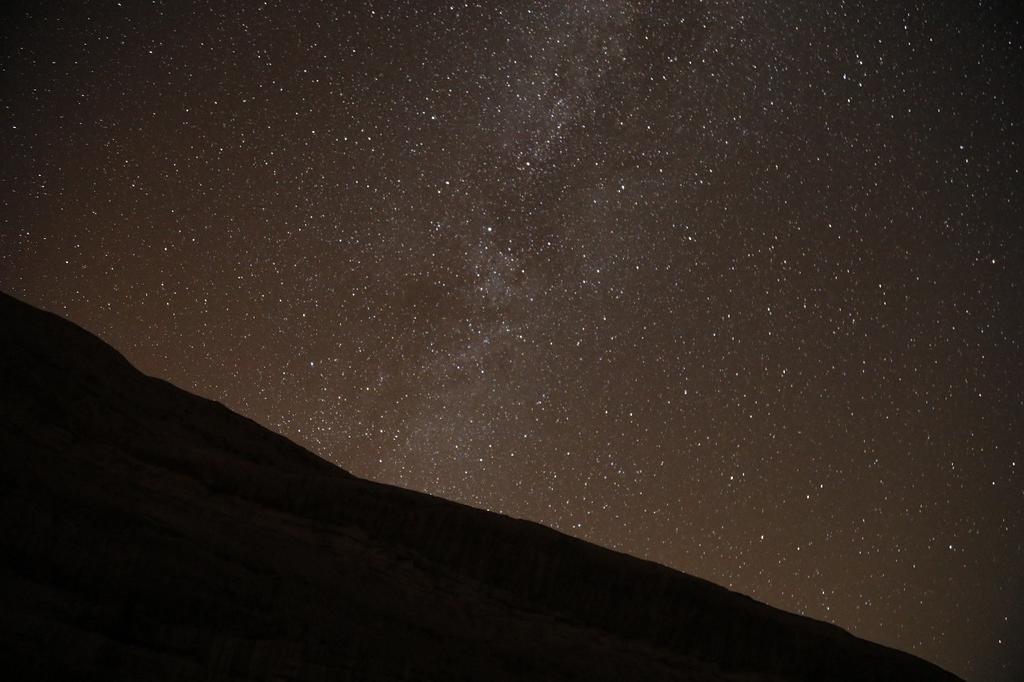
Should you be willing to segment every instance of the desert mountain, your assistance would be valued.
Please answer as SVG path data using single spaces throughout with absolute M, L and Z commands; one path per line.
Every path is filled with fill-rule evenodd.
M 836 627 L 775 609 L 700 579 L 562 535 L 546 527 L 357 478 L 222 406 L 140 373 L 112 348 L 70 322 L 0 294 L 0 659 L 5 679 L 188 680 L 851 680 L 958 680 L 921 659 L 856 638 Z

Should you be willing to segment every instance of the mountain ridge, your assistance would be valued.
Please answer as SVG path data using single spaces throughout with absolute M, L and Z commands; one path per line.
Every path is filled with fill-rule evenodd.
M 955 680 L 959 678 L 908 654 L 858 639 L 839 627 L 776 609 L 697 577 L 558 533 L 544 526 L 356 477 L 221 405 L 140 373 L 117 351 L 72 323 L 0 293 L 2 408 L 0 510 L 4 550 L 2 595 L 16 607 L 0 620 L 0 651 L 30 672 L 108 679 L 180 679 L 202 674 L 212 679 L 376 679 Z M 58 651 L 43 653 L 52 639 L 59 643 Z

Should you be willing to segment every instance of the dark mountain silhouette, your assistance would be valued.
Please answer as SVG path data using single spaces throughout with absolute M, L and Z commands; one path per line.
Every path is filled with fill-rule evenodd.
M 958 680 L 921 659 L 855 638 L 839 628 L 781 611 L 697 578 L 583 542 L 534 524 L 354 477 L 227 408 L 140 373 L 113 349 L 73 324 L 0 294 L 0 660 L 5 679 L 214 680 Z

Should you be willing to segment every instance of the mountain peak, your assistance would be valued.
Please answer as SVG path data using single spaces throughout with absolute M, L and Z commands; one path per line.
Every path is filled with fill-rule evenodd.
M 910 655 L 856 638 L 837 627 L 778 610 L 703 580 L 569 537 L 542 526 L 356 477 L 221 405 L 140 373 L 109 345 L 71 323 L 0 293 L 0 525 L 2 529 L 0 648 L 16 678 L 283 680 L 470 680 L 957 680 L 955 676 Z

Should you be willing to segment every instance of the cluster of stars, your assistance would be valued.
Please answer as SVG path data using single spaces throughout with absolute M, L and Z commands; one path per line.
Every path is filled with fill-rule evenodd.
M 213 398 L 294 439 L 353 473 L 524 518 L 700 576 L 934 661 L 968 678 L 1011 681 L 1024 673 L 1024 545 L 1022 284 L 1022 128 L 1024 55 L 1020 16 L 1002 2 L 810 2 L 575 0 L 568 2 L 264 2 L 41 5 L 8 24 L 1 58 L 4 174 L 1 186 L 0 287 L 96 331 L 146 371 Z

